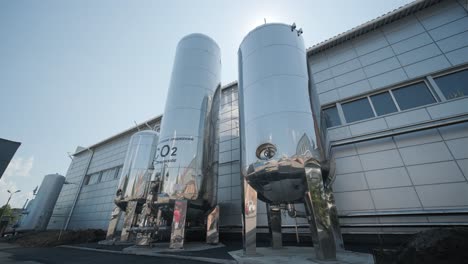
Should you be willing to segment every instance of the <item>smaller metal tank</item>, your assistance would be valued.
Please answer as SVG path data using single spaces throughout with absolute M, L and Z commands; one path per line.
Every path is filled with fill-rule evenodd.
M 29 204 L 24 215 L 18 230 L 34 230 L 38 231 L 46 229 L 54 208 L 56 202 L 65 181 L 65 177 L 61 175 L 57 174 L 50 174 L 45 176 L 39 188 L 36 196 Z
M 159 138 L 159 134 L 155 131 L 150 130 L 146 130 L 135 133 L 130 140 L 121 174 L 119 185 L 116 195 L 115 204 L 125 211 L 128 201 L 135 201 L 143 203 L 146 201 L 146 197 L 148 193 L 148 183 L 150 182 L 153 166 L 153 162 L 155 155 Z
M 118 187 L 114 201 L 117 207 L 114 208 L 108 228 L 107 239 L 113 239 L 120 216 L 121 212 L 125 212 L 124 223 L 120 238 L 121 241 L 126 241 L 132 238 L 132 234 L 130 230 L 137 225 L 138 217 L 141 213 L 151 187 L 151 178 L 153 171 L 153 163 L 159 139 L 159 135 L 156 131 L 150 130 L 144 130 L 134 134 L 130 139 Z

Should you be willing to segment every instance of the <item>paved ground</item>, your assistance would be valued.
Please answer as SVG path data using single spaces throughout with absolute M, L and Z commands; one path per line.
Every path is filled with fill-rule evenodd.
M 234 261 L 228 252 L 238 250 L 242 248 L 241 239 L 223 239 L 224 247 L 195 252 L 178 252 L 174 254 L 181 256 L 189 259 L 182 259 L 159 256 L 140 256 L 91 251 L 68 248 L 53 247 L 43 248 L 26 248 L 18 247 L 8 243 L 0 243 L 0 264 L 32 264 L 79 263 L 95 263 L 99 264 L 110 263 L 115 264 L 152 263 L 175 263 L 186 264 L 207 263 L 199 260 L 206 258 L 213 258 L 227 263 Z M 120 252 L 125 246 L 104 246 L 97 243 L 89 243 L 87 244 L 74 244 L 77 246 L 102 250 L 110 250 Z M 371 247 L 367 246 L 359 245 L 351 247 L 347 246 L 347 250 L 353 250 L 368 253 Z M 311 243 L 302 243 L 299 245 L 294 242 L 285 242 L 283 246 L 295 246 L 310 247 Z M 269 242 L 261 240 L 257 243 L 257 247 L 268 247 Z M 198 260 L 191 259 L 193 256 L 202 258 Z M 164 252 L 159 255 L 164 255 Z
M 5 264 L 58 264 L 71 263 L 69 264 L 93 263 L 102 264 L 106 263 L 119 264 L 130 264 L 134 263 L 143 264 L 165 263 L 172 264 L 195 264 L 204 263 L 199 261 L 175 259 L 171 258 L 151 257 L 127 255 L 87 251 L 64 248 L 22 248 L 18 247 L 14 248 L 1 245 L 0 248 L 0 263 Z

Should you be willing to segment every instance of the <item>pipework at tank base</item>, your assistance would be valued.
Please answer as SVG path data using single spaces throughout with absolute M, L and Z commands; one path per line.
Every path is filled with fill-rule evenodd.
M 187 212 L 189 201 L 183 200 L 170 201 L 164 198 L 154 201 L 152 200 L 151 195 L 148 195 L 148 202 L 141 205 L 133 201 L 127 203 L 124 215 L 124 225 L 119 237 L 115 232 L 119 217 L 121 214 L 120 208 L 116 208 L 113 213 L 106 239 L 102 244 L 134 244 L 140 246 L 147 246 L 152 247 L 163 242 L 170 241 L 169 246 L 170 249 L 183 249 L 185 240 L 186 229 L 205 230 L 207 244 L 215 245 L 219 243 L 219 206 L 214 207 L 204 218 L 206 220 L 202 223 L 198 222 L 187 221 Z
M 294 217 L 306 218 L 309 222 L 312 241 L 314 245 L 315 254 L 318 260 L 336 260 L 337 252 L 345 251 L 337 217 L 332 192 L 328 188 L 324 188 L 320 163 L 312 161 L 305 163 L 305 180 L 307 187 L 302 200 L 306 209 L 306 212 L 297 211 L 293 203 L 282 203 L 274 204 L 266 202 L 269 231 L 271 239 L 271 246 L 274 250 L 282 248 L 282 241 L 281 210 L 287 211 L 290 217 Z M 243 218 L 244 222 L 243 229 L 243 252 L 245 256 L 253 256 L 257 255 L 256 243 L 257 207 L 258 193 L 244 178 L 243 183 Z

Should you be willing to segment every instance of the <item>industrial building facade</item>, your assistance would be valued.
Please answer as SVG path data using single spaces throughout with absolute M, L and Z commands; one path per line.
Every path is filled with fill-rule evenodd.
M 466 1 L 447 0 L 443 1 L 417 1 L 308 49 L 308 62 L 311 100 L 316 111 L 322 111 L 325 144 L 336 165 L 336 176 L 333 187 L 343 233 L 412 232 L 432 226 L 467 225 L 468 207 L 468 96 L 468 9 Z M 67 183 L 62 189 L 47 229 L 73 229 L 98 228 L 106 230 L 114 206 L 113 202 L 130 136 L 141 129 L 158 129 L 162 116 L 158 116 L 145 123 L 116 135 L 87 148 L 78 148 L 66 175 Z M 218 199 L 221 214 L 220 225 L 226 230 L 235 230 L 242 225 L 241 208 L 239 120 L 237 82 L 223 86 L 219 120 L 219 154 Z M 259 227 L 267 225 L 266 207 L 259 201 L 257 218 Z M 308 224 L 304 220 L 285 217 L 283 223 L 284 228 Z

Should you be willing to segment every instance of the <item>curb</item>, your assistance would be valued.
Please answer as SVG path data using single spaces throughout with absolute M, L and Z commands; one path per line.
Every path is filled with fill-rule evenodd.
M 170 258 L 188 260 L 204 261 L 205 262 L 223 264 L 236 264 L 237 262 L 238 261 L 232 260 L 222 259 L 202 257 L 190 256 L 177 255 L 169 254 L 165 254 L 155 253 L 145 254 L 130 252 L 125 252 L 112 250 L 100 249 L 91 248 L 75 246 L 65 245 L 57 246 L 57 247 L 82 250 L 98 252 L 105 253 L 109 253 L 125 255 L 151 256 L 158 257 Z

